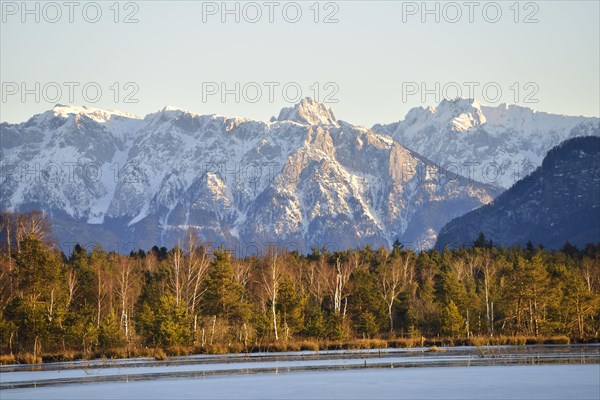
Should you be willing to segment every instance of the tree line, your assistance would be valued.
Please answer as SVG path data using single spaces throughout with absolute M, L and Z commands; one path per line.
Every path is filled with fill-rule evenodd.
M 192 229 L 171 249 L 154 247 L 125 255 L 107 251 L 98 246 L 88 249 L 76 245 L 71 254 L 64 254 L 52 243 L 49 220 L 40 212 L 17 214 L 5 212 L 0 215 L 1 248 L 0 267 L 0 353 L 7 354 L 77 351 L 87 355 L 115 348 L 152 348 L 174 346 L 192 346 L 199 349 L 220 344 L 248 349 L 266 343 L 290 343 L 305 340 L 341 341 L 362 338 L 444 337 L 449 338 L 564 335 L 577 339 L 599 338 L 600 329 L 600 244 L 589 245 L 582 249 L 566 244 L 561 251 L 549 251 L 529 244 L 525 247 L 495 247 L 481 235 L 468 247 L 453 250 L 412 252 L 396 242 L 391 249 L 366 247 L 338 252 L 314 247 L 309 255 L 273 247 L 258 257 L 235 258 L 224 248 L 213 249 L 200 241 Z

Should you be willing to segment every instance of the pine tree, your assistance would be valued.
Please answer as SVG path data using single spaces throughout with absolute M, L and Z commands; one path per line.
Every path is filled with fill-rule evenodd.
M 460 335 L 463 331 L 464 322 L 454 301 L 450 300 L 447 305 L 444 306 L 442 310 L 441 321 L 441 334 L 450 337 L 456 337 Z
M 364 336 L 371 337 L 379 333 L 383 327 L 389 328 L 387 325 L 387 319 L 386 306 L 379 290 L 374 274 L 370 274 L 367 269 L 360 269 L 354 272 L 351 281 L 352 285 L 348 308 L 353 322 L 353 328 L 359 336 Z
M 210 316 L 214 316 L 228 320 L 229 322 L 242 323 L 248 319 L 249 315 L 249 307 L 244 296 L 244 287 L 235 281 L 230 260 L 230 254 L 223 249 L 219 249 L 214 252 L 215 256 L 209 269 L 208 275 L 205 281 L 205 290 L 202 307 L 205 315 Z
M 50 338 L 52 331 L 60 325 L 57 318 L 61 312 L 60 308 L 64 306 L 64 288 L 61 277 L 61 267 L 57 255 L 50 250 L 42 241 L 33 237 L 27 236 L 20 241 L 20 252 L 15 256 L 16 275 L 17 285 L 19 294 L 13 309 L 21 323 L 19 333 L 19 337 L 33 349 L 35 355 L 42 345 L 50 345 Z

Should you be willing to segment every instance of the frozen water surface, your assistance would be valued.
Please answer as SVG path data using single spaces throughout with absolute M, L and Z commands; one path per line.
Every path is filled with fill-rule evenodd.
M 392 349 L 383 351 L 299 353 L 244 355 L 176 357 L 165 363 L 152 360 L 118 360 L 113 363 L 91 362 L 58 363 L 39 366 L 5 366 L 0 368 L 0 399 L 106 399 L 263 398 L 283 399 L 304 398 L 314 399 L 441 398 L 503 399 L 507 398 L 574 399 L 600 399 L 600 359 L 598 346 L 522 346 L 491 348 L 452 348 L 442 352 L 429 352 L 424 349 Z
M 245 398 L 252 399 L 352 399 L 403 398 L 502 399 L 600 399 L 599 381 L 600 377 L 600 365 L 591 365 L 520 365 L 506 366 L 373 369 L 270 374 L 221 376 L 201 379 L 175 379 L 151 381 L 119 382 L 44 387 L 1 391 L 2 399 L 107 399 L 180 399 L 184 398 L 217 399 Z

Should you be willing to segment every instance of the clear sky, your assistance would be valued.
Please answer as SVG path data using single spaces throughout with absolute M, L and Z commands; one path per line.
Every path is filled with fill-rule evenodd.
M 222 15 L 222 2 L 162 1 L 112 2 L 80 2 L 72 9 L 58 1 L 58 8 L 30 1 L 31 14 L 23 14 L 21 2 L 2 2 L 0 77 L 2 84 L 0 121 L 18 122 L 51 108 L 55 103 L 70 104 L 69 87 L 73 88 L 73 103 L 103 108 L 114 108 L 143 115 L 170 105 L 199 113 L 268 119 L 296 99 L 296 90 L 330 104 L 338 118 L 365 126 L 402 119 L 411 107 L 437 104 L 437 96 L 455 97 L 459 89 L 465 98 L 470 92 L 483 104 L 515 103 L 553 113 L 598 116 L 600 104 L 600 10 L 598 1 L 555 1 L 519 2 L 509 1 L 464 3 L 428 2 L 426 6 L 434 13 L 424 14 L 422 2 L 346 1 L 322 2 L 315 7 L 312 2 L 278 2 L 272 6 L 262 2 L 237 4 L 237 13 Z M 232 93 L 221 99 L 221 82 L 234 92 L 239 81 L 238 100 Z M 35 93 L 22 97 L 22 88 L 27 88 Z M 423 99 L 421 95 L 424 88 L 433 91 Z M 124 101 L 127 94 L 138 103 Z M 303 12 L 295 24 L 296 10 Z M 97 4 L 103 14 L 96 18 Z M 123 23 L 127 16 L 136 23 Z M 235 1 L 226 6 L 235 11 Z M 496 100 L 498 87 L 503 95 Z M 97 86 L 103 95 L 95 96 Z M 332 23 L 323 23 L 327 15 Z M 270 10 L 274 21 L 269 22 Z

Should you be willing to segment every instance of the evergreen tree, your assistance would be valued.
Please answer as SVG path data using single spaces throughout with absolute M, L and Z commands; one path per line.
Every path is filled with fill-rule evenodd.
M 351 316 L 355 332 L 360 336 L 372 337 L 379 333 L 384 328 L 388 328 L 386 307 L 380 292 L 374 275 L 369 273 L 366 269 L 360 269 L 354 272 L 351 282 L 352 286 L 348 308 Z
M 464 331 L 464 324 L 463 319 L 460 314 L 458 308 L 452 299 L 443 307 L 441 317 L 441 334 L 450 337 L 457 337 L 461 335 Z
M 205 315 L 210 316 L 215 316 L 236 323 L 242 323 L 248 319 L 249 315 L 249 307 L 245 299 L 244 292 L 244 287 L 235 281 L 230 260 L 230 253 L 222 249 L 217 249 L 214 254 L 214 258 L 205 281 L 205 291 L 203 300 L 203 310 Z

